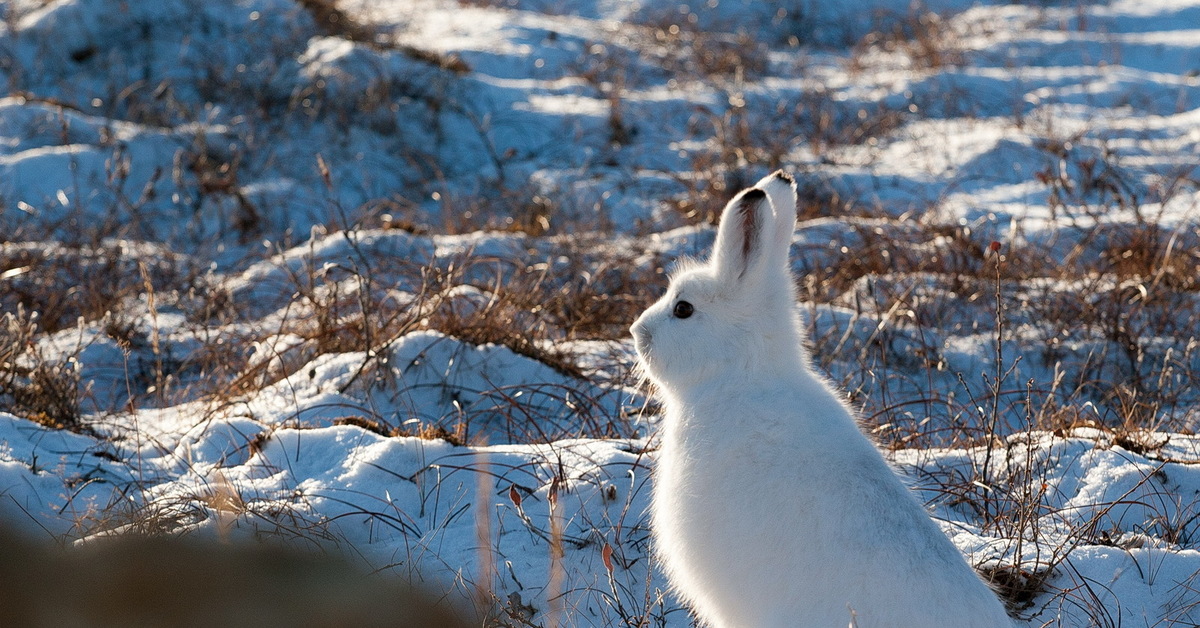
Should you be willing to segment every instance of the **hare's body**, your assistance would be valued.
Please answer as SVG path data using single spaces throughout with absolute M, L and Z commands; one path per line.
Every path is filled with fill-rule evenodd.
M 633 326 L 643 366 L 662 391 L 666 409 L 653 498 L 653 521 L 658 549 L 673 584 L 713 628 L 808 627 L 911 628 L 1012 626 L 1000 602 L 980 580 L 863 433 L 845 402 L 807 365 L 786 252 L 794 226 L 795 191 L 787 177 L 777 173 L 737 197 L 724 212 L 711 264 L 688 268 L 673 278 L 669 293 Z
M 763 402 L 732 401 L 702 394 L 670 406 L 655 483 L 653 521 L 662 556 L 673 582 L 714 627 L 844 627 L 855 617 L 859 627 L 992 627 L 1009 625 L 1000 605 L 852 421 L 836 397 L 816 380 L 781 383 Z M 808 413 L 825 411 L 828 425 L 786 425 L 803 418 L 778 414 L 781 402 Z M 716 426 L 692 419 L 697 413 L 729 419 Z M 793 461 L 781 468 L 778 461 Z

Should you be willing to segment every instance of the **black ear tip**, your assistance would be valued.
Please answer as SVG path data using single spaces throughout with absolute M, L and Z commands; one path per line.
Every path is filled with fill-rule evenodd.
M 766 193 L 764 190 L 757 188 L 750 188 L 743 193 L 741 197 L 743 201 L 748 201 L 752 202 L 761 200 L 766 197 Z
M 774 172 L 772 176 L 775 178 L 780 179 L 788 183 L 795 183 L 794 177 L 790 174 L 781 169 Z

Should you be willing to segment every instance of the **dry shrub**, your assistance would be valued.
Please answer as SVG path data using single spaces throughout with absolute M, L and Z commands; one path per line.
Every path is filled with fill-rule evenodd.
M 513 185 L 497 182 L 481 193 L 467 196 L 461 196 L 448 192 L 438 192 L 437 197 L 441 201 L 442 231 L 449 234 L 460 234 L 480 231 L 519 232 L 535 237 L 581 226 L 564 224 L 559 218 L 563 212 L 560 202 L 527 183 Z
M 932 446 L 981 444 L 1020 427 L 1023 406 L 1033 407 L 1024 426 L 1051 429 L 1079 415 L 1078 407 L 1090 407 L 1088 419 L 1130 432 L 1139 429 L 1184 429 L 1200 378 L 1200 335 L 1200 293 L 1196 291 L 1197 257 L 1186 236 L 1159 232 L 1157 227 L 1137 225 L 1097 227 L 1093 233 L 1076 233 L 1082 252 L 1063 264 L 1061 242 L 1027 242 L 991 252 L 987 242 L 963 226 L 880 217 L 843 219 L 846 245 L 818 243 L 794 256 L 808 263 L 798 275 L 801 300 L 814 303 L 830 303 L 879 318 L 880 324 L 857 359 L 842 353 L 849 330 L 832 329 L 818 340 L 817 357 L 849 361 L 847 381 L 869 393 L 869 422 L 880 426 L 880 436 L 891 445 Z M 1058 375 L 1026 393 L 1021 382 L 1007 381 L 1005 372 L 987 374 L 975 399 L 941 395 L 931 379 L 945 380 L 939 342 L 973 312 L 991 312 L 993 321 L 980 317 L 971 326 L 1003 336 L 994 343 L 1017 344 L 1025 353 L 1004 356 L 1005 370 L 1021 360 L 1023 373 L 1047 367 Z M 926 398 L 891 398 L 890 381 L 927 386 Z M 1009 423 L 993 429 L 987 425 L 994 415 Z M 1020 337 L 1010 338 L 1006 328 L 1021 326 Z M 976 381 L 977 373 L 963 373 L 964 378 Z M 899 331 L 899 351 L 891 344 Z M 982 414 L 974 408 L 995 406 Z
M 805 266 L 800 273 L 801 300 L 820 303 L 845 301 L 864 279 L 885 276 L 892 278 L 905 277 L 908 284 L 929 283 L 942 289 L 948 298 L 973 299 L 991 290 L 997 266 L 989 261 L 988 252 L 969 228 L 959 225 L 930 223 L 924 224 L 867 214 L 862 207 L 850 206 L 842 215 L 846 230 L 845 245 L 836 248 L 823 243 L 818 263 Z M 875 300 L 878 309 L 887 310 L 894 304 L 886 294 L 896 299 L 911 292 L 902 285 Z M 1025 262 L 1009 264 L 1007 258 L 1000 268 L 1004 278 L 1025 277 Z M 809 212 L 829 211 L 821 208 L 808 208 Z M 800 260 L 809 257 L 801 250 Z
M 375 44 L 379 37 L 378 31 L 360 22 L 340 8 L 338 0 L 296 0 L 300 7 L 309 13 L 320 30 L 327 35 L 340 37 L 352 41 L 369 44 Z
M 726 89 L 730 107 L 716 111 L 698 105 L 688 128 L 691 136 L 705 140 L 702 148 L 692 153 L 689 171 L 674 178 L 687 192 L 668 201 L 690 223 L 716 224 L 721 209 L 732 195 L 754 183 L 758 176 L 777 169 L 787 167 L 792 151 L 805 144 L 818 153 L 844 146 L 875 144 L 902 126 L 911 114 L 890 109 L 881 104 L 865 104 L 836 100 L 829 91 L 819 89 L 806 91 L 794 102 L 772 98 L 746 97 L 734 86 Z M 849 216 L 879 215 L 877 208 L 858 206 L 850 199 L 841 197 L 828 186 L 817 185 L 800 176 L 799 205 L 801 218 L 830 215 Z
M 1083 545 L 1102 545 L 1128 550 L 1140 547 L 1151 537 L 1173 544 L 1191 545 L 1200 531 L 1200 517 L 1195 516 L 1197 501 L 1179 501 L 1167 484 L 1170 470 L 1159 466 L 1145 472 L 1136 484 L 1110 501 L 1088 504 L 1088 516 L 1078 520 L 1079 506 L 1064 505 L 1064 497 L 1056 488 L 1056 479 L 1049 477 L 1075 464 L 1054 450 L 1059 439 L 1085 437 L 1093 440 L 1095 450 L 1118 447 L 1162 464 L 1194 465 L 1198 461 L 1168 459 L 1160 455 L 1170 436 L 1142 429 L 1110 429 L 1064 411 L 1063 418 L 1074 426 L 1064 426 L 1051 432 L 1032 432 L 993 443 L 990 447 L 1005 452 L 1004 461 L 992 467 L 993 475 L 966 474 L 953 478 L 943 475 L 943 490 L 961 505 L 968 505 L 982 520 L 984 532 L 1009 540 L 1003 557 L 988 560 L 977 568 L 1008 604 L 1012 613 L 1031 610 L 1037 602 L 1043 611 L 1056 603 L 1088 609 L 1089 614 L 1106 612 L 1086 578 L 1081 579 L 1070 567 L 1069 555 Z M 1131 503 L 1147 509 L 1146 521 L 1117 520 Z M 1052 535 L 1046 531 L 1048 522 L 1072 522 Z
M 908 59 L 914 69 L 931 70 L 962 65 L 965 61 L 965 49 L 960 37 L 943 16 L 918 8 L 909 11 L 907 15 L 886 14 L 876 16 L 879 27 L 866 35 L 856 44 L 852 64 L 852 69 L 861 69 L 863 65 L 862 57 L 869 52 L 875 50 L 901 54 Z
M 122 301 L 136 291 L 136 284 L 130 281 L 118 247 L 108 247 L 98 250 L 56 248 L 12 245 L 0 248 L 0 267 L 4 268 L 6 290 L 0 296 L 0 303 L 7 312 L 19 306 L 38 313 L 40 326 L 47 334 L 72 326 L 80 319 L 95 320 L 103 316 L 105 312 L 118 309 Z M 63 290 L 62 286 L 73 286 L 71 290 Z
M 237 325 L 225 326 L 209 344 L 213 351 L 204 361 L 215 368 L 205 393 L 218 401 L 253 392 L 289 376 L 316 356 L 331 353 L 362 352 L 370 357 L 364 369 L 385 353 L 390 342 L 417 328 L 431 295 L 422 278 L 427 269 L 403 260 L 372 258 L 369 265 L 363 264 L 341 264 L 318 267 L 309 261 L 299 272 L 289 275 L 290 283 L 279 287 L 280 295 L 291 295 L 282 301 L 278 327 L 244 334 Z M 276 350 L 269 342 L 260 348 L 264 351 L 279 351 L 271 355 L 250 357 L 244 350 L 246 346 L 275 336 L 296 336 L 301 341 Z M 401 298 L 392 292 L 397 283 L 418 286 L 417 294 Z M 240 349 L 236 356 L 227 354 Z
M 1048 590 L 1048 582 L 1054 575 L 1056 565 L 1007 565 L 994 564 L 976 567 L 983 578 L 1001 598 L 1011 613 L 1027 610 L 1032 607 L 1035 599 Z
M 386 355 L 390 343 L 417 329 L 433 329 L 474 345 L 496 344 L 545 364 L 566 375 L 586 379 L 575 354 L 563 343 L 576 340 L 609 340 L 626 338 L 629 324 L 667 284 L 661 264 L 642 265 L 624 253 L 614 253 L 599 241 L 563 236 L 553 258 L 499 259 L 470 254 L 422 265 L 364 255 L 358 264 L 304 265 L 279 292 L 296 295 L 284 308 L 278 327 L 245 334 L 239 325 L 223 325 L 193 357 L 194 369 L 206 372 L 212 383 L 206 392 L 219 400 L 250 393 L 287 376 L 319 354 L 361 352 L 370 355 L 359 378 L 368 375 L 377 357 Z M 285 345 L 281 354 L 248 362 L 245 350 L 233 356 L 229 352 L 275 335 L 298 337 L 299 343 Z M 204 310 L 221 310 L 221 303 L 204 305 Z M 225 302 L 224 291 L 214 291 L 216 300 Z M 233 312 L 228 322 L 238 321 L 244 315 Z M 393 290 L 397 284 L 407 288 L 400 296 Z
M 220 327 L 239 319 L 226 292 L 209 284 L 210 280 L 187 260 L 160 249 L 117 243 L 108 243 L 95 247 L 69 247 L 61 244 L 11 245 L 0 249 L 1 266 L 8 266 L 7 290 L 0 294 L 0 304 L 28 325 L 10 325 L 6 342 L 11 346 L 20 335 L 16 330 L 24 329 L 25 355 L 7 371 L 13 394 L 24 415 L 56 425 L 77 429 L 81 397 L 88 398 L 86 386 L 81 390 L 77 363 L 47 359 L 34 350 L 33 340 L 87 323 L 98 328 L 128 354 L 124 383 L 135 406 L 149 398 L 161 404 L 193 398 L 200 391 L 224 386 L 214 379 L 228 377 L 244 363 L 245 336 Z M 138 311 L 145 296 L 155 308 L 179 308 L 199 330 L 195 337 L 205 341 L 181 354 L 172 346 L 159 343 L 154 331 L 130 313 Z
M 441 440 L 455 446 L 464 446 L 468 444 L 467 423 L 460 421 L 455 423 L 450 429 L 442 425 L 437 425 L 421 423 L 410 429 L 403 426 L 393 428 L 387 432 L 387 436 L 415 437 L 427 440 Z
M 672 23 L 653 28 L 654 40 L 660 45 L 661 65 L 674 77 L 694 77 L 701 80 L 711 80 L 715 78 L 733 79 L 739 81 L 752 79 L 763 75 L 768 67 L 767 47 L 744 33 L 729 34 L 700 31 L 684 23 Z
M 263 222 L 260 212 L 244 193 L 240 181 L 242 153 L 235 148 L 231 154 L 227 156 L 209 148 L 203 133 L 197 135 L 189 150 L 179 152 L 176 157 L 178 167 L 174 168 L 178 179 L 185 170 L 194 179 L 194 186 L 180 180 L 175 182 L 180 188 L 196 190 L 192 202 L 194 215 L 202 211 L 206 200 L 213 199 L 219 204 L 226 199 L 232 200 L 236 209 L 230 222 L 241 243 L 245 243 L 261 233 Z
M 665 277 L 652 271 L 641 271 L 629 260 L 619 258 L 559 269 L 548 263 L 523 266 L 502 270 L 502 280 L 496 284 L 474 285 L 487 300 L 483 303 L 464 308 L 452 300 L 445 301 L 424 320 L 424 325 L 473 344 L 498 344 L 548 365 L 565 374 L 583 377 L 571 351 L 560 348 L 563 341 L 586 339 L 619 339 L 627 336 L 628 326 L 665 284 Z M 478 265 L 503 268 L 512 262 L 500 260 L 473 259 L 437 277 L 436 281 L 446 295 L 463 283 L 460 276 L 478 270 Z
M 778 130 L 804 141 L 811 146 L 812 150 L 818 153 L 842 146 L 873 145 L 898 129 L 913 115 L 909 111 L 890 108 L 882 103 L 869 103 L 835 99 L 829 90 L 822 88 L 813 88 L 803 92 L 795 103 L 776 103 L 777 110 L 771 118 L 782 124 Z
M 685 193 L 667 200 L 668 206 L 680 215 L 690 224 L 700 224 L 717 225 L 725 202 L 742 187 L 746 177 L 740 168 L 729 168 L 723 161 L 723 155 L 716 152 L 697 152 L 692 159 L 695 176 L 678 177 L 674 179 L 684 186 Z
M 81 432 L 91 431 L 83 424 L 80 409 L 80 378 L 75 366 L 70 360 L 60 361 L 47 359 L 36 346 L 35 339 L 39 333 L 38 317 L 36 313 L 27 314 L 21 305 L 12 312 L 6 312 L 0 322 L 0 399 L 6 409 L 14 414 L 54 429 L 68 429 Z
M 448 429 L 443 425 L 436 425 L 424 423 L 418 423 L 411 427 L 402 425 L 394 426 L 387 425 L 381 421 L 355 415 L 347 415 L 347 417 L 339 417 L 329 422 L 335 425 L 352 425 L 381 436 L 390 437 L 414 437 L 424 439 L 428 441 L 445 441 L 457 447 L 464 447 L 468 442 L 467 423 L 457 420 L 452 429 Z
M 762 121 L 769 117 L 734 94 L 730 94 L 731 107 L 720 111 L 714 111 L 702 106 L 697 106 L 697 112 L 703 114 L 693 117 L 689 131 L 694 136 L 707 138 L 703 149 L 693 152 L 688 171 L 672 176 L 685 190 L 684 194 L 667 200 L 668 205 L 692 224 L 702 223 L 716 225 L 725 204 L 733 195 L 756 182 L 753 175 L 757 171 L 768 171 L 780 168 L 791 145 L 792 133 L 760 133 Z M 763 138 L 780 138 L 778 142 L 764 144 Z
M 1049 188 L 1049 204 L 1052 217 L 1064 216 L 1070 218 L 1080 214 L 1096 219 L 1104 217 L 1113 209 L 1132 209 L 1136 214 L 1142 201 L 1139 186 L 1134 177 L 1121 166 L 1118 154 L 1105 145 L 1095 146 L 1080 133 L 1067 137 L 1059 137 L 1049 130 L 1046 136 L 1038 139 L 1035 145 L 1051 157 L 1049 164 L 1034 174 L 1035 180 Z
M 744 32 L 733 33 L 705 30 L 699 27 L 699 17 L 684 4 L 676 7 L 659 10 L 642 10 L 635 18 L 642 40 L 648 42 L 640 51 L 650 63 L 665 70 L 669 76 L 682 80 L 720 81 L 732 79 L 737 81 L 748 80 L 762 76 L 768 69 L 768 46 Z
M 1099 259 L 1103 269 L 1119 280 L 1136 280 L 1140 285 L 1163 293 L 1200 291 L 1200 238 L 1193 234 L 1180 230 L 1168 230 L 1155 223 L 1141 223 L 1127 227 L 1103 229 L 1110 232 Z
M 128 299 L 136 299 L 146 285 L 138 270 L 139 263 L 146 268 L 149 281 L 162 292 L 170 293 L 175 286 L 189 286 L 195 289 L 203 289 L 205 282 L 201 273 L 183 258 L 161 248 L 141 248 L 118 242 L 106 241 L 98 245 L 77 246 L 56 242 L 42 243 L 8 244 L 0 246 L 0 270 L 6 290 L 0 292 L 0 308 L 11 312 L 18 306 L 39 314 L 39 328 L 48 333 L 75 326 L 79 320 L 94 321 L 103 319 L 106 313 L 120 311 Z
M 345 11 L 340 6 L 340 0 L 296 0 L 300 7 L 311 15 L 318 29 L 326 35 L 338 37 L 379 49 L 397 51 L 411 58 L 459 74 L 470 72 L 470 68 L 458 55 L 442 55 L 411 46 L 400 44 L 393 35 L 384 32 L 376 26 L 364 23 Z
M 797 181 L 797 218 L 801 221 L 822 217 L 868 216 L 874 212 L 864 211 L 868 209 L 861 206 L 852 198 L 845 195 L 835 187 L 814 177 L 799 177 Z

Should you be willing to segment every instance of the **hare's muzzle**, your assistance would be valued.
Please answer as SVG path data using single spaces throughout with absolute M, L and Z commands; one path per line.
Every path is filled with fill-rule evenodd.
M 631 327 L 631 332 L 635 342 L 635 347 L 639 355 L 645 356 L 651 344 L 652 336 L 641 317 Z

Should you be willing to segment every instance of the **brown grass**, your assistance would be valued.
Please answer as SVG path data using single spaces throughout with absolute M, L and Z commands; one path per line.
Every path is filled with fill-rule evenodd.
M 458 55 L 443 55 L 399 43 L 394 35 L 378 27 L 361 21 L 341 8 L 339 0 L 296 0 L 300 7 L 311 15 L 318 29 L 324 34 L 342 38 L 382 50 L 397 51 L 413 59 L 459 74 L 470 72 L 470 67 Z
M 0 400 L 9 412 L 54 429 L 67 429 L 80 432 L 91 432 L 84 423 L 80 408 L 80 376 L 74 364 L 68 361 L 51 360 L 42 354 L 35 341 L 40 332 L 36 313 L 27 313 L 23 306 L 17 306 L 14 311 L 5 313 L 0 320 Z
M 855 63 L 865 53 L 874 49 L 900 54 L 909 59 L 913 68 L 920 70 L 929 70 L 962 65 L 965 61 L 965 51 L 959 38 L 945 18 L 933 12 L 917 9 L 900 18 L 893 15 L 884 16 L 880 23 L 880 28 L 866 35 L 855 45 Z

